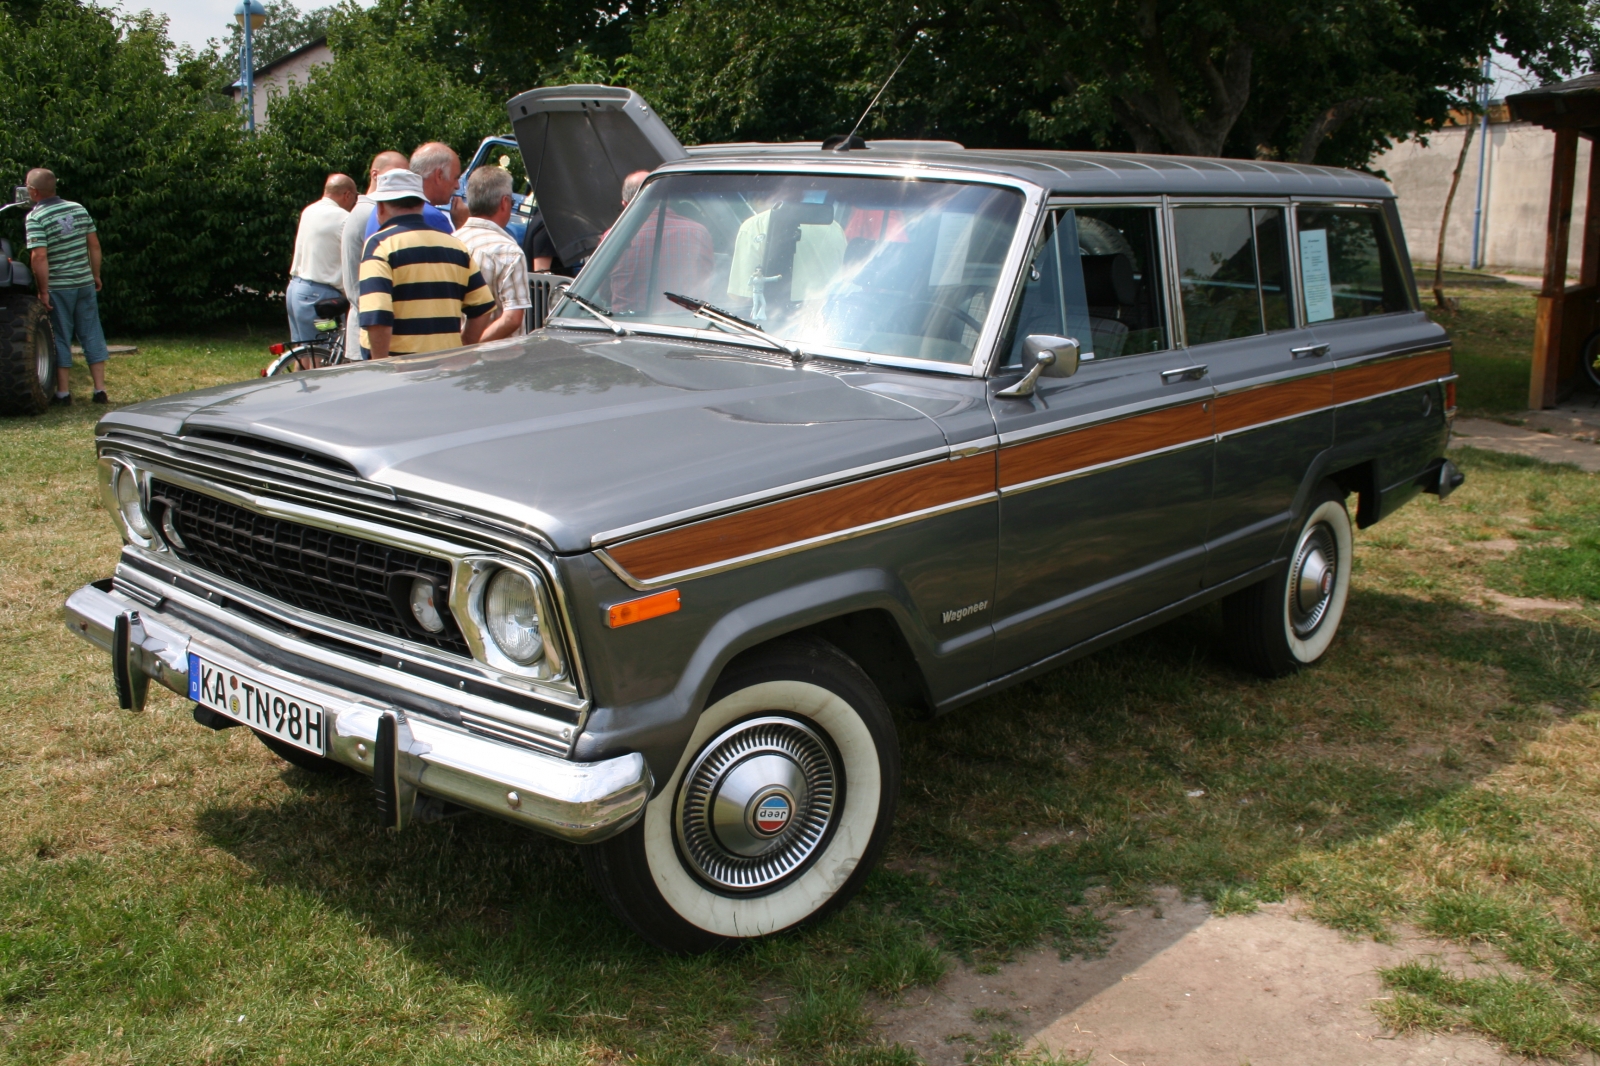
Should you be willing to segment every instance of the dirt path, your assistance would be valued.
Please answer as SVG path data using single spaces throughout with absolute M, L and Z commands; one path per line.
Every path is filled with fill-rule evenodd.
M 1518 1062 L 1479 1037 L 1463 1034 L 1395 1036 L 1380 1025 L 1368 1003 L 1386 994 L 1376 970 L 1410 959 L 1434 957 L 1449 970 L 1486 971 L 1492 967 L 1440 942 L 1419 939 L 1391 946 L 1350 939 L 1308 920 L 1295 920 L 1291 905 L 1270 905 L 1252 915 L 1212 918 L 1207 905 L 1164 891 L 1154 905 L 1112 913 L 1116 941 L 1102 959 L 1060 961 L 1055 951 L 1038 951 L 985 976 L 965 967 L 952 971 L 937 989 L 880 1011 L 879 1034 L 914 1049 L 931 1066 L 956 1066 L 975 1052 L 996 1046 L 990 1034 L 1002 1032 L 1066 1058 L 1088 1056 L 1098 1066 L 1468 1066 Z

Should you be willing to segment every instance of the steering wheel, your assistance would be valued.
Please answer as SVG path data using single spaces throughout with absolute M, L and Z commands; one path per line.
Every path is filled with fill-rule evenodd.
M 912 307 L 927 307 L 954 317 L 981 334 L 983 328 L 981 323 L 969 314 L 953 306 L 925 300 L 912 300 L 902 304 L 897 313 L 903 313 Z

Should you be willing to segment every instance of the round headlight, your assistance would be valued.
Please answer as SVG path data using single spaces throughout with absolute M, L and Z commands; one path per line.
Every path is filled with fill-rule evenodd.
M 445 627 L 436 603 L 439 587 L 431 580 L 423 576 L 413 579 L 409 596 L 409 605 L 413 616 L 419 625 L 429 633 L 441 633 Z
M 141 501 L 137 477 L 131 469 L 122 466 L 117 472 L 115 488 L 118 507 L 123 519 L 132 532 L 142 538 L 148 540 L 153 538 L 154 533 Z
M 543 650 L 536 592 L 529 578 L 515 570 L 503 569 L 489 581 L 484 600 L 484 615 L 490 635 L 500 650 L 513 661 L 525 665 L 533 664 L 541 657 Z

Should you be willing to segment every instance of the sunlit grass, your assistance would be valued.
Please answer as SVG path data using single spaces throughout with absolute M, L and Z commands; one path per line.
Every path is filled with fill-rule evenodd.
M 1444 504 L 1425 497 L 1358 538 L 1356 582 L 1343 632 L 1324 665 L 1282 682 L 1260 682 L 1227 665 L 1219 612 L 1207 610 L 931 723 L 901 716 L 906 788 L 887 863 L 853 905 L 814 929 L 697 959 L 666 959 L 623 930 L 587 888 L 574 849 L 474 815 L 393 835 L 375 827 L 366 779 L 321 780 L 285 766 L 241 730 L 213 733 L 194 726 L 186 703 L 159 691 L 141 716 L 117 711 L 105 657 L 65 634 L 58 611 L 66 592 L 111 571 L 118 546 L 94 489 L 92 431 L 99 409 L 82 405 L 0 425 L 0 691 L 7 714 L 0 747 L 0 1044 L 8 1061 L 394 1063 L 722 1062 L 736 1056 L 780 1063 L 911 1064 L 910 1052 L 876 1044 L 866 1024 L 870 1002 L 926 986 L 962 959 L 986 968 L 1042 941 L 1070 953 L 1100 945 L 1105 929 L 1082 900 L 1092 884 L 1124 899 L 1173 883 L 1235 913 L 1292 891 L 1334 926 L 1381 937 L 1403 922 L 1504 956 L 1515 988 L 1396 974 L 1387 1018 L 1398 1027 L 1477 1027 L 1512 1048 L 1570 1048 L 1592 1042 L 1600 900 L 1595 861 L 1600 735 L 1591 721 L 1600 643 L 1594 598 L 1577 582 L 1571 610 L 1514 618 L 1489 593 L 1552 595 L 1540 552 L 1561 549 L 1579 573 L 1595 553 L 1580 516 L 1600 513 L 1600 490 L 1591 475 L 1471 452 L 1459 456 L 1469 481 Z M 264 339 L 216 343 L 141 341 L 141 353 L 112 360 L 111 393 L 119 401 L 254 375 L 265 362 Z M 1001 1018 L 972 1023 L 974 1061 L 1013 1062 L 1024 1056 Z

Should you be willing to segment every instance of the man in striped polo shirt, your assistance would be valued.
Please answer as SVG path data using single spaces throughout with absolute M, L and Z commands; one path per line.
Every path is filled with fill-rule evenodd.
M 493 297 L 461 240 L 431 228 L 423 217 L 424 189 L 422 177 L 409 170 L 391 170 L 379 176 L 371 197 L 376 203 L 380 229 L 365 244 L 360 270 L 359 307 L 363 356 L 374 359 L 447 349 L 479 341 L 494 305 Z
M 25 231 L 38 297 L 50 314 L 56 348 L 57 388 L 52 405 L 68 405 L 71 401 L 69 378 L 74 338 L 83 347 L 93 383 L 93 403 L 106 404 L 105 365 L 109 355 L 99 317 L 97 295 L 101 287 L 101 251 L 94 220 L 82 205 L 56 196 L 56 176 L 45 168 L 35 168 L 27 173 L 26 183 L 33 206 L 26 219 Z

